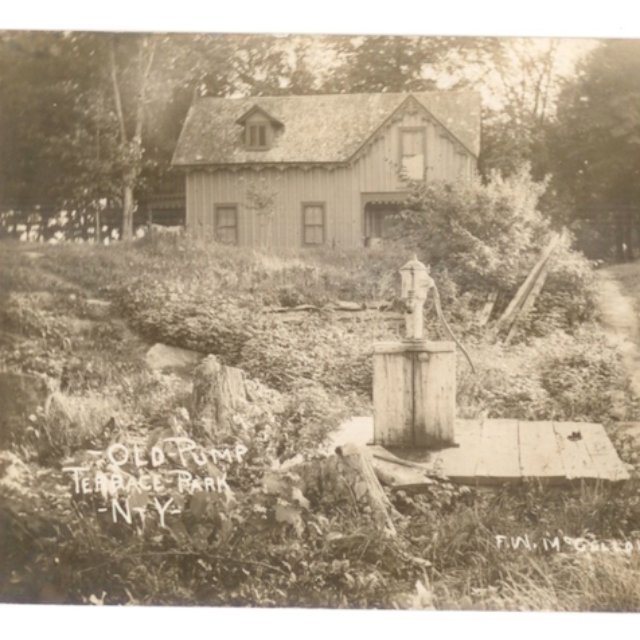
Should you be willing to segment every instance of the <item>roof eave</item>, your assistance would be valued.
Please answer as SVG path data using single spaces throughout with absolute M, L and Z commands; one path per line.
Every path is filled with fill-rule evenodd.
M 330 165 L 344 167 L 350 166 L 351 162 L 348 160 L 336 160 L 324 161 L 310 160 L 308 161 L 267 161 L 255 162 L 257 161 L 228 163 L 210 162 L 205 161 L 193 163 L 172 163 L 171 167 L 177 169 L 197 169 L 206 167 L 220 169 L 254 167 L 290 167 L 316 165 L 321 166 Z

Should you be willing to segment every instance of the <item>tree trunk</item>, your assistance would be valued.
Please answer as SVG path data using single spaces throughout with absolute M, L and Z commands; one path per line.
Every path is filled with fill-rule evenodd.
M 129 168 L 125 173 L 123 181 L 123 206 L 122 239 L 126 242 L 133 240 L 133 220 L 134 208 L 133 191 L 139 177 L 142 166 L 142 136 L 144 121 L 144 111 L 147 85 L 154 58 L 155 46 L 155 39 L 150 39 L 144 35 L 139 41 L 138 72 L 138 91 L 135 103 L 135 127 L 132 139 L 128 137 L 122 98 L 118 76 L 118 69 L 115 50 L 115 35 L 109 40 L 109 56 L 112 85 L 117 117 L 120 133 L 120 139 L 123 156 L 131 163 Z
M 94 220 L 94 236 L 96 244 L 101 244 L 101 222 L 100 209 L 98 204 L 95 209 Z
M 134 210 L 133 183 L 125 178 L 123 186 L 123 215 L 122 238 L 125 242 L 130 242 L 133 238 L 133 216 Z

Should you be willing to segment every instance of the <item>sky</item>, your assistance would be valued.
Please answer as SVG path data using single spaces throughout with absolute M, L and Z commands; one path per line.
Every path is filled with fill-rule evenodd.
M 458 0 L 454 2 L 437 2 L 426 0 L 396 0 L 392 3 L 349 3 L 344 0 L 323 0 L 317 3 L 301 3 L 297 0 L 246 0 L 242 2 L 204 3 L 194 0 L 182 0 L 178 3 L 135 3 L 128 0 L 111 0 L 107 3 L 72 0 L 58 0 L 54 3 L 47 0 L 24 0 L 5 4 L 0 16 L 0 28 L 123 30 L 238 32 L 374 34 L 539 36 L 560 37 L 640 37 L 640 22 L 637 18 L 638 9 L 628 0 L 608 0 L 606 6 L 602 3 L 579 3 L 547 0 L 525 3 L 506 0 Z

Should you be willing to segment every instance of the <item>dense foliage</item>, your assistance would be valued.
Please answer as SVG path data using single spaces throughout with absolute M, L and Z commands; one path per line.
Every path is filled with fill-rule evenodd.
M 633 557 L 597 557 L 599 579 L 608 589 L 607 600 L 597 599 L 596 579 L 582 566 L 578 553 L 534 555 L 497 547 L 495 535 L 519 535 L 524 520 L 532 536 L 560 536 L 632 537 L 638 528 L 638 500 L 635 491 L 563 497 L 531 487 L 515 495 L 507 492 L 490 498 L 437 479 L 423 495 L 390 491 L 398 537 L 383 534 L 366 501 L 316 473 L 318 448 L 346 417 L 371 412 L 371 346 L 376 340 L 397 337 L 403 324 L 398 298 L 400 253 L 397 247 L 375 252 L 326 250 L 304 254 L 261 253 L 176 239 L 154 238 L 130 246 L 92 247 L 80 245 L 40 248 L 38 260 L 12 245 L 2 271 L 3 308 L 0 320 L 11 338 L 0 346 L 12 370 L 43 373 L 60 383 L 48 407 L 34 412 L 24 433 L 16 433 L 1 465 L 0 530 L 3 548 L 10 550 L 0 572 L 0 590 L 3 600 L 124 604 L 208 604 L 258 606 L 417 607 L 499 609 L 560 609 L 639 608 Z M 479 373 L 474 376 L 462 361 L 458 369 L 458 412 L 459 416 L 604 421 L 633 417 L 638 409 L 628 401 L 617 352 L 607 347 L 597 326 L 584 322 L 592 314 L 592 275 L 585 260 L 564 246 L 559 251 L 543 295 L 512 347 L 493 342 L 477 321 L 487 289 L 499 284 L 507 293 L 520 279 L 501 278 L 499 237 L 482 236 L 477 218 L 511 216 L 513 224 L 503 229 L 529 250 L 525 264 L 536 257 L 538 234 L 547 229 L 532 203 L 507 181 L 485 192 L 479 183 L 467 187 L 476 198 L 474 207 L 459 193 L 460 219 L 480 237 L 471 243 L 463 229 L 450 239 L 456 251 L 439 253 L 433 272 L 441 292 L 445 314 L 474 357 Z M 172 516 L 163 530 L 155 518 L 116 526 L 94 514 L 101 497 L 77 495 L 69 505 L 69 478 L 56 470 L 61 460 L 104 465 L 104 447 L 110 442 L 154 442 L 159 433 L 186 433 L 201 440 L 207 432 L 189 413 L 189 381 L 149 371 L 143 361 L 147 346 L 116 317 L 120 313 L 142 337 L 213 354 L 246 372 L 251 399 L 234 414 L 234 436 L 247 445 L 246 464 L 227 469 L 234 500 L 197 493 L 182 500 L 182 515 Z M 109 296 L 114 316 L 96 319 L 90 314 L 92 296 Z M 432 219 L 446 218 L 444 193 L 429 200 Z M 339 312 L 337 301 L 355 302 L 369 310 Z M 425 232 L 416 248 L 420 254 L 432 240 Z M 437 336 L 436 321 L 429 309 L 428 332 Z M 561 598 L 548 584 L 566 586 Z M 427 213 L 413 209 L 415 225 Z M 492 252 L 499 264 L 479 258 Z
M 543 183 L 535 183 L 526 169 L 522 170 L 506 179 L 495 172 L 486 184 L 477 177 L 473 180 L 454 183 L 411 183 L 412 191 L 398 232 L 402 238 L 410 238 L 433 267 L 447 270 L 457 285 L 465 289 L 471 288 L 512 287 L 521 280 L 523 272 L 537 256 L 549 231 L 549 224 L 537 209 L 538 201 L 547 186 Z
M 582 247 L 592 255 L 603 258 L 632 259 L 640 245 L 640 237 L 637 232 L 639 217 L 637 204 L 640 172 L 639 150 L 640 140 L 640 42 L 632 40 L 608 40 L 592 51 L 580 66 L 578 78 L 564 87 L 559 104 L 557 121 L 550 131 L 551 170 L 554 174 L 556 191 L 572 206 L 564 207 L 581 230 Z

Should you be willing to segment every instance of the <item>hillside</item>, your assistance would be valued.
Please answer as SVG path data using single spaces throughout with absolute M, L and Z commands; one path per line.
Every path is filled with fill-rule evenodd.
M 483 492 L 437 480 L 422 494 L 384 489 L 393 508 L 394 536 L 385 535 L 370 504 L 316 481 L 320 447 L 347 416 L 371 414 L 371 349 L 374 341 L 399 336 L 398 252 L 323 251 L 282 255 L 200 246 L 180 238 L 160 238 L 126 247 L 1 245 L 0 261 L 2 384 L 14 384 L 15 421 L 3 405 L 0 600 L 7 602 L 122 603 L 337 607 L 408 607 L 450 609 L 640 610 L 639 565 L 640 504 L 636 483 L 557 490 L 534 485 Z M 458 366 L 458 412 L 461 417 L 506 417 L 603 422 L 627 464 L 639 461 L 629 438 L 621 433 L 621 424 L 638 419 L 638 407 L 621 364 L 625 356 L 591 318 L 568 326 L 557 308 L 562 298 L 551 279 L 550 287 L 512 347 L 495 340 L 476 322 L 483 298 L 441 286 L 445 313 L 480 370 L 474 377 L 461 357 Z M 67 468 L 87 465 L 108 471 L 107 449 L 151 454 L 155 443 L 166 436 L 187 438 L 198 444 L 214 441 L 219 455 L 207 460 L 207 474 L 218 482 L 211 497 L 199 489 L 182 497 L 180 514 L 160 513 L 150 489 L 139 491 L 133 506 L 146 510 L 147 518 L 113 521 L 99 511 L 110 487 L 94 485 L 86 492 Z M 213 434 L 196 396 L 212 365 L 244 370 L 245 400 L 232 411 L 225 431 Z M 163 450 L 167 464 L 157 466 L 160 477 L 180 469 L 180 452 Z M 184 351 L 164 350 L 174 361 L 155 361 L 148 352 L 158 342 Z M 428 331 L 436 338 L 441 330 L 430 315 Z M 123 465 L 119 473 L 130 480 L 137 470 Z M 33 409 L 22 417 L 21 397 Z

